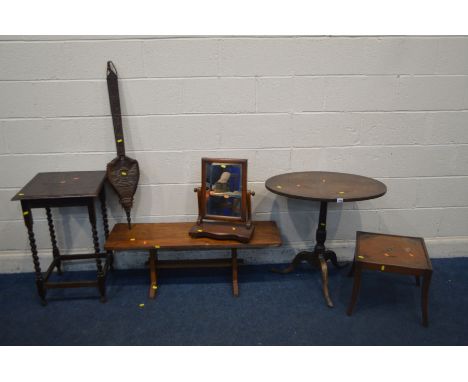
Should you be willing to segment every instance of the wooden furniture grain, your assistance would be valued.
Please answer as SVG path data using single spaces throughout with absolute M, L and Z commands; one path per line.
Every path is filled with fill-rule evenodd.
M 101 302 L 105 302 L 105 275 L 108 269 L 112 267 L 113 254 L 110 250 L 105 253 L 100 251 L 97 229 L 95 203 L 96 199 L 100 200 L 104 231 L 106 238 L 109 233 L 104 185 L 106 177 L 105 171 L 77 171 L 73 172 L 53 172 L 39 173 L 29 182 L 13 197 L 11 201 L 20 201 L 24 220 L 27 229 L 34 265 L 36 285 L 42 304 L 46 306 L 46 289 L 60 288 L 97 287 L 99 291 Z M 93 241 L 94 253 L 90 254 L 62 255 L 58 247 L 51 208 L 58 207 L 75 207 L 82 206 L 87 207 Z M 33 216 L 31 210 L 35 208 L 45 208 L 52 245 L 53 260 L 46 272 L 42 274 L 33 227 Z M 61 282 L 52 282 L 48 281 L 54 269 L 57 269 L 58 274 L 62 274 L 61 263 L 64 261 L 81 260 L 84 259 L 95 259 L 97 270 L 97 280 L 92 280 Z M 100 259 L 106 259 L 104 268 Z
M 189 229 L 190 236 L 197 238 L 207 237 L 222 240 L 237 240 L 246 243 L 250 240 L 254 232 L 255 227 L 252 223 L 251 216 L 251 197 L 255 195 L 254 191 L 247 190 L 247 159 L 219 158 L 201 158 L 201 186 L 194 189 L 197 194 L 199 212 L 196 224 Z M 214 170 L 215 174 L 217 168 L 219 180 L 228 175 L 223 184 L 211 178 Z M 220 211 L 209 211 L 209 203 L 213 203 L 219 207 L 223 206 Z M 236 179 L 233 175 L 238 175 L 237 181 L 232 182 L 227 179 Z M 230 173 L 237 170 L 239 174 Z
M 238 275 L 238 264 L 243 262 L 237 258 L 238 250 L 257 248 L 276 247 L 281 245 L 280 234 L 275 222 L 269 221 L 255 221 L 256 229 L 252 238 L 248 243 L 242 243 L 236 240 L 217 240 L 209 238 L 191 238 L 188 233 L 193 223 L 188 222 L 174 223 L 135 223 L 130 230 L 125 224 L 116 224 L 106 241 L 105 249 L 111 251 L 145 250 L 149 251 L 149 261 L 150 279 L 149 298 L 155 298 L 158 287 L 158 269 L 167 268 L 208 267 L 232 267 L 232 287 L 234 296 L 239 296 Z M 196 250 L 219 250 L 222 249 L 229 249 L 231 253 L 231 259 L 172 260 L 158 260 L 159 251 Z
M 432 275 L 432 267 L 425 243 L 423 238 L 373 233 L 358 231 L 356 237 L 356 250 L 352 269 L 350 274 L 354 274 L 354 282 L 351 300 L 347 312 L 350 317 L 356 303 L 361 283 L 361 276 L 362 270 L 374 270 L 382 272 L 388 272 L 415 276 L 416 280 L 416 285 L 420 285 L 420 278 L 422 275 L 422 298 L 421 302 L 422 316 L 422 322 L 424 326 L 428 327 L 428 295 L 430 283 Z
M 321 270 L 324 297 L 328 306 L 333 308 L 333 303 L 330 297 L 328 289 L 328 276 L 327 261 L 330 260 L 335 267 L 339 267 L 336 253 L 325 248 L 327 208 L 329 202 L 339 203 L 366 200 L 380 197 L 386 193 L 386 185 L 372 178 L 351 174 L 332 172 L 309 171 L 307 172 L 296 172 L 283 174 L 272 177 L 267 180 L 265 185 L 268 190 L 274 193 L 285 197 L 320 202 L 320 208 L 318 225 L 316 231 L 316 244 L 312 251 L 303 251 L 297 254 L 289 267 L 283 270 L 273 270 L 280 273 L 288 273 L 293 271 L 302 261 L 306 261 L 313 267 Z

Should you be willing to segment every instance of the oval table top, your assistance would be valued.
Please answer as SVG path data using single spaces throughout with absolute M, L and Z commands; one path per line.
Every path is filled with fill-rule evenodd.
M 315 171 L 309 171 L 305 172 L 294 172 L 273 176 L 266 181 L 265 185 L 268 190 L 276 194 L 292 198 L 317 201 L 334 202 L 340 201 L 345 202 L 365 200 L 377 198 L 385 194 L 387 190 L 386 186 L 381 182 L 374 179 L 358 175 L 344 173 Z

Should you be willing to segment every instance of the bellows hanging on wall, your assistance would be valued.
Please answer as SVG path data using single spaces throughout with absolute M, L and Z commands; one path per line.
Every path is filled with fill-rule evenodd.
M 121 204 L 125 211 L 129 229 L 131 229 L 131 219 L 130 212 L 133 205 L 134 195 L 136 191 L 140 175 L 138 162 L 134 159 L 130 158 L 125 155 L 125 148 L 123 131 L 118 83 L 118 77 L 116 68 L 112 62 L 108 60 L 107 65 L 107 83 L 113 124 L 117 153 L 117 157 L 107 164 L 107 178 L 109 182 L 118 195 Z

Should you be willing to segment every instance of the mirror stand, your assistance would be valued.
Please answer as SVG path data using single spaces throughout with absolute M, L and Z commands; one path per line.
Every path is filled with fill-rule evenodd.
M 191 228 L 189 232 L 189 236 L 196 238 L 206 237 L 215 239 L 228 240 L 236 240 L 245 243 L 249 242 L 254 232 L 254 226 L 251 219 L 251 197 L 255 195 L 255 192 L 249 190 L 246 192 L 247 210 L 247 220 L 244 222 L 210 221 L 204 221 L 203 216 L 199 214 L 196 225 Z M 203 201 L 201 187 L 193 189 L 197 194 L 199 210 L 201 212 L 201 205 Z

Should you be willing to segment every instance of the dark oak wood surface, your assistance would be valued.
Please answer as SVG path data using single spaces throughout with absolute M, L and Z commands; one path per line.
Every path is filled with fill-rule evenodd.
M 75 172 L 49 172 L 39 173 L 20 190 L 11 200 L 17 201 L 44 199 L 77 198 L 98 197 L 106 178 L 106 171 L 77 171 Z
M 351 299 L 346 313 L 351 316 L 357 300 L 361 283 L 361 275 L 363 270 L 370 270 L 415 276 L 416 280 L 416 285 L 420 286 L 420 279 L 422 276 L 421 298 L 422 322 L 424 326 L 428 326 L 428 295 L 430 283 L 432 276 L 432 267 L 425 243 L 423 238 L 364 232 L 358 231 L 356 237 L 356 250 L 352 268 L 350 275 L 354 274 L 354 281 Z
M 228 222 L 204 221 L 202 223 L 192 226 L 189 232 L 190 236 L 194 238 L 199 238 L 206 237 L 221 240 L 236 240 L 245 243 L 249 242 L 255 230 L 255 225 L 251 224 L 249 228 L 246 224 L 232 223 Z
M 189 231 L 194 226 L 192 222 L 169 223 L 135 223 L 129 231 L 126 224 L 116 224 L 106 241 L 105 249 L 109 251 L 120 250 L 149 250 L 149 264 L 150 277 L 149 298 L 154 299 L 159 286 L 158 279 L 158 270 L 162 268 L 209 267 L 232 267 L 232 286 L 233 294 L 236 298 L 239 294 L 238 275 L 238 264 L 243 262 L 237 258 L 237 250 L 244 248 L 255 248 L 276 247 L 282 244 L 279 230 L 275 222 L 271 221 L 254 221 L 255 230 L 251 240 L 247 243 L 242 243 L 237 240 L 218 240 L 206 237 L 194 238 L 189 235 Z M 229 249 L 231 253 L 231 259 L 168 260 L 158 260 L 158 250 L 209 250 L 211 249 Z
M 325 300 L 329 307 L 334 307 L 328 289 L 328 274 L 327 261 L 330 260 L 335 267 L 340 267 L 335 252 L 325 248 L 328 202 L 344 202 L 357 201 L 377 198 L 385 194 L 387 189 L 383 183 L 371 178 L 352 174 L 320 171 L 309 171 L 282 174 L 269 178 L 265 184 L 266 188 L 273 193 L 286 197 L 320 202 L 319 220 L 316 231 L 316 243 L 312 251 L 302 251 L 297 254 L 287 268 L 275 271 L 282 273 L 292 272 L 301 262 L 306 261 L 314 268 L 320 269 L 322 274 L 322 287 Z
M 310 171 L 306 172 L 295 172 L 283 174 L 271 177 L 267 180 L 265 185 L 268 190 L 276 194 L 292 198 L 319 201 L 333 202 L 340 198 L 345 202 L 365 200 L 377 198 L 385 194 L 387 190 L 386 186 L 381 182 L 374 179 L 358 175 L 334 172 Z
M 381 234 L 377 234 L 358 231 L 357 234 L 357 251 L 358 255 L 355 261 L 382 265 L 387 266 L 396 266 L 426 270 L 432 269 L 431 264 L 426 251 L 423 238 Z
M 106 302 L 105 289 L 105 275 L 108 269 L 112 269 L 113 255 L 111 251 L 101 254 L 97 228 L 96 199 L 100 200 L 104 231 L 106 238 L 109 232 L 104 184 L 106 175 L 104 171 L 76 171 L 74 172 L 55 172 L 39 173 L 11 199 L 15 201 L 20 201 L 25 225 L 27 230 L 34 266 L 37 290 L 42 304 L 46 305 L 46 290 L 54 288 L 71 288 L 96 286 L 99 290 L 102 302 Z M 62 255 L 58 246 L 51 207 L 76 207 L 78 206 L 87 207 L 94 249 L 94 253 L 75 255 Z M 45 208 L 51 241 L 53 260 L 44 274 L 42 271 L 34 231 L 33 209 Z M 97 280 L 91 280 L 49 282 L 49 279 L 55 268 L 60 276 L 62 272 L 62 262 L 67 261 L 80 260 L 83 259 L 92 259 L 96 260 Z M 103 268 L 101 258 L 106 260 Z
M 189 231 L 193 226 L 193 222 L 167 223 L 135 223 L 129 231 L 127 224 L 116 224 L 110 234 L 105 245 L 105 250 L 123 250 L 164 249 L 175 250 L 208 249 L 245 248 L 252 248 L 275 247 L 281 245 L 280 232 L 275 222 L 269 221 L 254 221 L 255 230 L 251 240 L 247 243 L 242 243 L 235 240 L 217 240 L 209 238 L 193 238 L 189 236 Z

